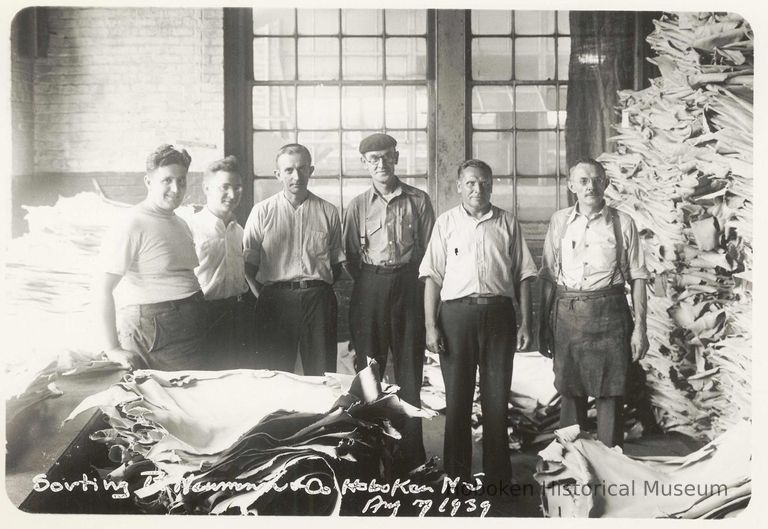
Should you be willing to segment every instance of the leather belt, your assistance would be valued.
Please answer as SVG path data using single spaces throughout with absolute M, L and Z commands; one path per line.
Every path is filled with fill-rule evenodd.
M 298 281 L 289 281 L 270 283 L 267 287 L 277 288 L 281 289 L 300 290 L 317 287 L 324 286 L 328 286 L 327 282 L 320 280 L 302 280 Z
M 398 265 L 388 266 L 379 266 L 373 265 L 366 263 L 361 263 L 361 269 L 377 274 L 394 274 L 402 271 L 410 267 L 412 263 L 407 263 Z
M 485 297 L 475 296 L 468 296 L 460 298 L 446 301 L 446 303 L 461 303 L 473 305 L 493 305 L 512 304 L 512 299 L 505 296 L 489 296 Z

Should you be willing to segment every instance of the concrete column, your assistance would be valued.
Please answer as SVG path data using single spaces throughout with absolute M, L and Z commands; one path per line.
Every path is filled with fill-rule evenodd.
M 435 33 L 435 146 L 434 153 L 435 185 L 432 191 L 432 199 L 437 215 L 460 203 L 456 190 L 455 175 L 458 165 L 466 159 L 469 153 L 466 120 L 467 101 L 466 68 L 467 61 L 466 22 L 469 15 L 466 10 L 448 10 L 438 9 L 436 14 Z

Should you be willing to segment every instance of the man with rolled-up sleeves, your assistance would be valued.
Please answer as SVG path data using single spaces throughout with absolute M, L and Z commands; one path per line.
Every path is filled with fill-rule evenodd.
M 479 365 L 481 402 L 483 419 L 483 467 L 486 484 L 505 485 L 512 479 L 507 428 L 508 399 L 515 350 L 527 348 L 530 342 L 530 279 L 536 276 L 536 269 L 517 220 L 513 214 L 491 204 L 492 169 L 481 160 L 468 160 L 459 165 L 457 187 L 462 203 L 438 217 L 419 273 L 425 284 L 426 343 L 429 350 L 440 354 L 440 362 L 446 390 L 446 420 L 444 446 L 445 471 L 450 476 L 470 481 L 472 452 L 471 417 L 476 371 Z

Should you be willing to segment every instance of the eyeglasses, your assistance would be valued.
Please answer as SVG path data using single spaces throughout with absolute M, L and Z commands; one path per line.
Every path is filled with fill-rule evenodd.
M 396 160 L 395 154 L 390 152 L 383 155 L 372 155 L 364 157 L 366 163 L 372 166 L 378 166 L 380 162 L 384 162 L 388 164 L 393 164 Z

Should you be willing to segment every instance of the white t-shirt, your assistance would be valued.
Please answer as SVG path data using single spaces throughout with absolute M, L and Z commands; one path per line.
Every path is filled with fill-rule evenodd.
M 100 261 L 101 271 L 122 276 L 116 292 L 117 306 L 144 304 L 187 298 L 201 289 L 193 270 L 198 264 L 191 231 L 185 222 L 173 213 L 166 213 L 152 209 L 142 202 L 134 207 L 109 230 L 102 244 Z

